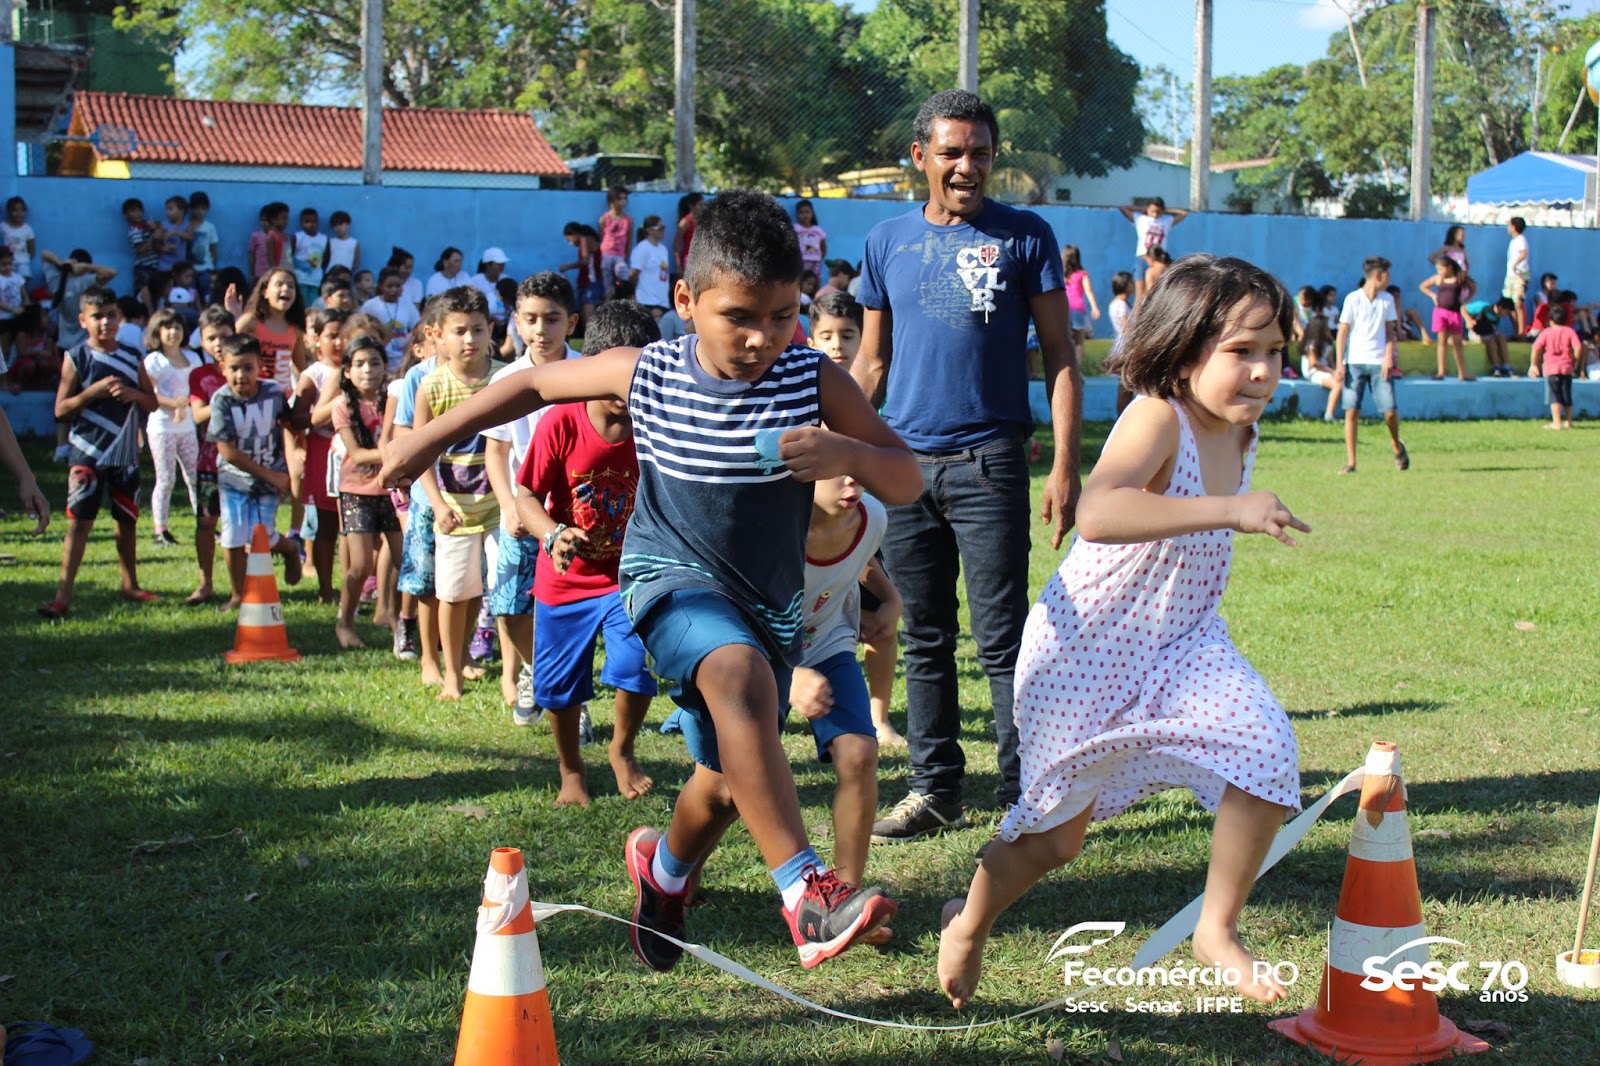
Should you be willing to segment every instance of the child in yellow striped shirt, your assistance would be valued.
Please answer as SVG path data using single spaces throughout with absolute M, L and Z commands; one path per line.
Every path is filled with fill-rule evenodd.
M 487 475 L 485 438 L 477 434 L 448 446 L 433 467 L 418 478 L 433 508 L 436 552 L 435 590 L 438 601 L 443 683 L 439 699 L 459 700 L 463 693 L 463 672 L 471 626 L 482 596 L 483 545 L 487 532 L 499 524 L 499 508 Z M 413 429 L 421 430 L 426 424 L 464 402 L 488 384 L 491 374 L 490 354 L 492 349 L 487 302 L 483 294 L 471 286 L 460 286 L 440 293 L 436 325 L 430 328 L 440 364 L 421 381 Z

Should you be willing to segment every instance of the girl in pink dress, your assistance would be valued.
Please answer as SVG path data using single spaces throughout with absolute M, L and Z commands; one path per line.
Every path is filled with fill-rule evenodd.
M 1137 397 L 1122 414 L 1083 490 L 1076 514 L 1078 536 L 1029 615 L 1016 668 L 1016 724 L 1019 731 L 1023 792 L 988 847 L 966 897 L 946 904 L 938 967 L 940 985 L 958 1009 L 971 999 L 980 976 L 982 949 L 999 914 L 1041 878 L 1078 855 L 1090 821 L 1108 818 L 1163 790 L 1185 786 L 1216 816 L 1204 902 L 1192 944 L 1194 957 L 1253 998 L 1270 1002 L 1286 994 L 1279 983 L 1252 980 L 1251 956 L 1237 938 L 1237 919 L 1277 828 L 1300 806 L 1296 740 L 1285 712 L 1233 645 L 1217 609 L 1227 582 L 1234 532 L 1265 532 L 1292 546 L 1291 530 L 1310 531 L 1269 491 L 1248 491 L 1260 417 L 1276 387 L 1294 317 L 1291 297 L 1276 279 L 1242 260 L 1193 254 L 1174 263 L 1146 295 L 1110 367 Z

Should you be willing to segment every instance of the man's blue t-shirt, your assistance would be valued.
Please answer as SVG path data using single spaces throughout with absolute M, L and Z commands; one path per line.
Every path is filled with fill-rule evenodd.
M 858 299 L 867 308 L 889 312 L 892 318 L 891 353 L 882 414 L 887 422 L 915 451 L 954 451 L 984 444 L 1032 426 L 1027 381 L 1027 339 L 1031 297 L 1065 287 L 1052 227 L 1036 214 L 987 200 L 975 220 L 952 226 L 935 225 L 925 220 L 922 208 L 876 225 L 867 238 Z

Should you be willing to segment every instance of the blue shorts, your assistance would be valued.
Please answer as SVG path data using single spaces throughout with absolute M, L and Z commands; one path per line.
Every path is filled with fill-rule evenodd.
M 275 526 L 279 500 L 276 494 L 257 495 L 231 488 L 225 484 L 220 484 L 219 489 L 221 507 L 219 543 L 225 549 L 248 548 L 251 544 L 254 526 L 260 524 L 266 528 L 270 547 L 276 544 L 279 538 Z
M 1384 413 L 1396 410 L 1394 386 L 1379 365 L 1346 363 L 1341 403 L 1343 411 L 1359 410 L 1363 398 L 1370 387 L 1378 412 Z
M 1075 331 L 1087 331 L 1090 327 L 1090 319 L 1088 311 L 1069 310 L 1069 314 L 1070 328 Z
M 416 596 L 431 596 L 435 594 L 435 551 L 434 515 L 426 496 L 419 493 L 409 510 L 408 519 L 403 540 L 398 583 L 399 591 Z
M 816 743 L 819 761 L 832 762 L 829 747 L 834 739 L 844 734 L 858 734 L 876 738 L 876 730 L 871 718 L 870 699 L 861 667 L 853 652 L 842 651 L 811 667 L 825 676 L 832 690 L 833 708 L 823 718 L 807 721 Z M 780 701 L 787 707 L 788 685 L 780 690 Z
M 533 593 L 536 564 L 540 553 L 539 540 L 533 537 L 521 538 L 512 537 L 503 527 L 491 531 L 486 542 L 485 561 L 487 569 L 487 602 L 489 613 L 495 616 L 533 615 L 535 603 Z
M 604 278 L 594 281 L 580 289 L 577 294 L 579 303 L 589 303 L 598 304 L 605 301 L 607 285 Z
M 1145 279 L 1149 266 L 1149 260 L 1144 256 L 1136 256 L 1134 262 L 1132 272 L 1132 276 L 1135 281 L 1141 281 Z
M 719 774 L 722 770 L 713 720 L 693 680 L 697 667 L 713 650 L 730 645 L 746 645 L 757 650 L 772 665 L 779 692 L 789 691 L 789 669 L 781 659 L 774 662 L 751 620 L 729 598 L 709 589 L 688 589 L 670 592 L 651 603 L 634 628 L 648 654 L 655 674 L 671 684 L 670 695 L 679 706 L 661 727 L 663 734 L 682 733 L 692 760 Z M 775 712 L 772 723 L 775 737 L 780 733 L 783 715 Z
M 654 697 L 659 685 L 646 666 L 646 651 L 624 609 L 619 591 L 615 591 L 566 604 L 539 603 L 535 616 L 534 639 L 534 696 L 537 706 L 558 710 L 573 707 L 594 698 L 593 667 L 597 638 L 604 632 L 605 660 L 601 672 L 601 683 L 625 691 Z

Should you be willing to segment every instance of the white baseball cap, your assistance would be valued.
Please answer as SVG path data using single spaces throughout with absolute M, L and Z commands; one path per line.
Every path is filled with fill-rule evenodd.
M 496 245 L 487 249 L 480 258 L 480 262 L 505 264 L 509 263 L 509 259 L 505 252 Z

